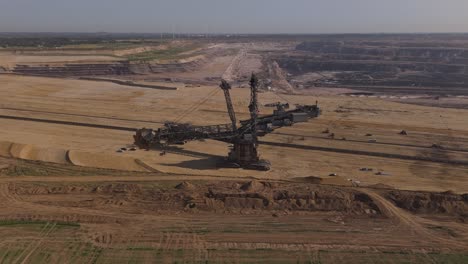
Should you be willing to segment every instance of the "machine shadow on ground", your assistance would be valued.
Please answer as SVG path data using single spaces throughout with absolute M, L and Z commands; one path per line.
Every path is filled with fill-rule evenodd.
M 226 160 L 222 157 L 218 156 L 212 156 L 214 157 L 209 157 L 201 159 L 197 159 L 185 161 L 175 164 L 162 164 L 165 166 L 177 167 L 198 170 L 218 170 L 222 168 L 226 168 L 227 164 Z
M 175 154 L 191 157 L 198 158 L 220 158 L 222 157 L 216 155 L 205 153 L 189 150 L 184 149 L 176 146 L 172 146 L 163 148 L 156 147 L 158 148 L 152 148 L 151 150 L 160 152 L 160 155 Z

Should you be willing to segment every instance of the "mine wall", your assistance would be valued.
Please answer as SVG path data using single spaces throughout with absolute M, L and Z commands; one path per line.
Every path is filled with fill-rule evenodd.
M 287 58 L 283 58 L 278 60 L 280 66 L 293 74 L 301 74 L 309 72 L 322 71 L 344 71 L 367 72 L 393 72 L 416 71 L 431 73 L 441 73 L 454 74 L 452 73 L 464 74 L 466 70 L 466 65 L 460 65 L 447 64 L 437 63 L 439 64 L 423 63 L 395 62 L 387 63 L 376 61 L 324 61 L 316 59 Z
M 423 47 L 409 47 L 389 46 L 389 43 L 383 43 L 380 47 L 378 43 L 369 43 L 365 44 L 359 43 L 352 43 L 348 44 L 340 42 L 335 42 L 331 43 L 325 42 L 305 42 L 300 44 L 295 48 L 298 50 L 319 53 L 355 54 L 385 57 L 385 56 L 392 57 L 405 57 L 414 59 L 414 60 L 427 58 L 431 58 L 435 60 L 440 60 L 442 59 L 447 60 L 463 58 L 468 60 L 468 49 L 458 48 Z
M 432 87 L 451 88 L 467 88 L 468 80 L 468 48 L 461 46 L 440 47 L 440 43 L 408 43 L 396 41 L 381 42 L 351 40 L 349 41 L 327 41 L 305 42 L 299 44 L 293 53 L 277 55 L 276 59 L 281 67 L 286 70 L 292 75 L 300 75 L 313 72 L 333 72 L 334 76 L 322 78 L 305 82 L 306 85 L 323 86 L 335 86 L 339 85 L 360 86 Z
M 130 65 L 130 69 L 133 73 L 140 74 L 162 73 L 165 72 L 183 72 L 188 70 L 189 69 L 188 65 L 173 63 L 175 64 L 165 64 L 145 63 L 134 63 Z
M 468 49 L 461 47 L 438 47 L 436 42 L 430 46 L 424 46 L 428 43 L 421 43 L 421 47 L 416 43 L 409 43 L 389 42 L 385 43 L 353 41 L 328 41 L 304 42 L 296 46 L 296 50 L 288 53 L 274 55 L 280 67 L 288 72 L 290 81 L 294 80 L 295 77 L 310 73 L 328 72 L 320 77 L 306 77 L 295 84 L 307 87 L 356 87 L 360 86 L 369 87 L 375 86 L 410 87 L 427 87 L 450 88 L 450 91 L 441 90 L 440 94 L 446 92 L 452 95 L 452 88 L 457 90 L 454 94 L 459 94 L 460 87 L 467 90 L 468 78 Z M 409 47 L 399 46 L 407 44 L 414 45 Z
M 351 85 L 385 86 L 414 87 L 435 87 L 458 88 L 464 88 L 468 82 L 468 75 L 462 74 L 444 74 L 440 73 L 424 74 L 419 74 L 400 76 L 397 74 L 387 73 L 389 74 L 383 74 L 360 72 L 345 72 L 336 74 L 336 84 Z M 326 82 L 322 84 L 326 86 Z
M 333 60 L 340 61 L 379 61 L 383 63 L 388 62 L 405 62 L 428 63 L 446 63 L 464 65 L 468 65 L 468 58 L 458 57 L 452 58 L 448 60 L 441 60 L 440 58 L 426 57 L 397 56 L 382 56 L 363 54 L 334 53 L 307 53 L 302 51 L 294 55 L 293 57 L 299 57 L 299 56 L 303 59 Z
M 198 60 L 184 63 L 166 63 L 162 64 L 154 63 L 131 63 L 127 61 L 121 61 L 113 63 L 73 64 L 56 64 L 26 65 L 20 64 L 15 66 L 10 72 L 18 74 L 41 76 L 67 77 L 80 76 L 104 76 L 121 75 L 144 74 L 158 73 L 175 72 L 184 72 L 193 70 L 201 66 L 205 62 L 202 60 Z M 9 72 L 4 68 L 0 68 L 0 72 Z
M 120 62 L 116 63 L 109 63 L 87 64 L 76 64 L 54 65 L 17 65 L 13 68 L 12 72 L 18 74 L 30 75 L 43 76 L 59 76 L 57 77 L 66 76 L 66 77 L 73 76 L 87 76 L 110 75 L 128 75 L 133 73 L 130 69 L 128 62 Z

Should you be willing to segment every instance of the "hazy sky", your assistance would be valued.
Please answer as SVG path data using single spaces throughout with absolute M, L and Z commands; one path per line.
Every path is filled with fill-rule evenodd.
M 65 32 L 144 32 L 151 33 L 176 31 L 180 33 L 346 33 L 389 32 L 468 32 L 468 0 L 0 0 L 0 32 Z

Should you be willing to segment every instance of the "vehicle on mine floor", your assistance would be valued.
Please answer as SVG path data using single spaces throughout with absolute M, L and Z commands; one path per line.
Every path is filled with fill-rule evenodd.
M 240 168 L 266 171 L 270 169 L 270 162 L 260 159 L 257 151 L 258 145 L 258 137 L 264 136 L 274 131 L 275 129 L 286 126 L 291 126 L 296 123 L 307 122 L 309 119 L 318 117 L 321 113 L 317 103 L 314 105 L 296 105 L 295 109 L 289 110 L 289 104 L 274 103 L 267 106 L 276 107 L 272 115 L 259 116 L 258 101 L 258 91 L 259 81 L 253 73 L 250 82 L 251 97 L 249 107 L 251 118 L 247 120 L 241 120 L 239 127 L 237 121 L 230 94 L 231 87 L 229 83 L 223 80 L 220 86 L 224 93 L 226 101 L 228 113 L 231 120 L 231 124 L 222 124 L 207 126 L 196 126 L 189 124 L 166 122 L 164 127 L 156 130 L 144 128 L 138 130 L 134 136 L 135 144 L 142 149 L 163 148 L 173 145 L 182 145 L 190 141 L 197 140 L 213 139 L 231 144 L 227 161 L 223 166 L 234 168 Z

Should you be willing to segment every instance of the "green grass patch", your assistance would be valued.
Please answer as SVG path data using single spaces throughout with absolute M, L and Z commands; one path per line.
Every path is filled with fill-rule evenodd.
M 0 252 L 2 258 L 0 260 L 0 264 L 12 263 L 23 251 L 23 249 L 2 249 Z
M 65 227 L 71 227 L 75 228 L 80 227 L 80 223 L 68 222 L 49 222 L 45 221 L 25 220 L 0 220 L 0 227 L 18 226 L 39 225 L 45 225 L 49 223 L 50 224 L 52 223 L 56 225 L 56 228 Z
M 10 166 L 9 168 L 3 171 L 2 170 L 2 175 L 11 176 L 24 176 L 28 175 L 35 176 L 48 176 L 49 174 L 47 169 L 36 167 L 37 168 L 30 166 Z

